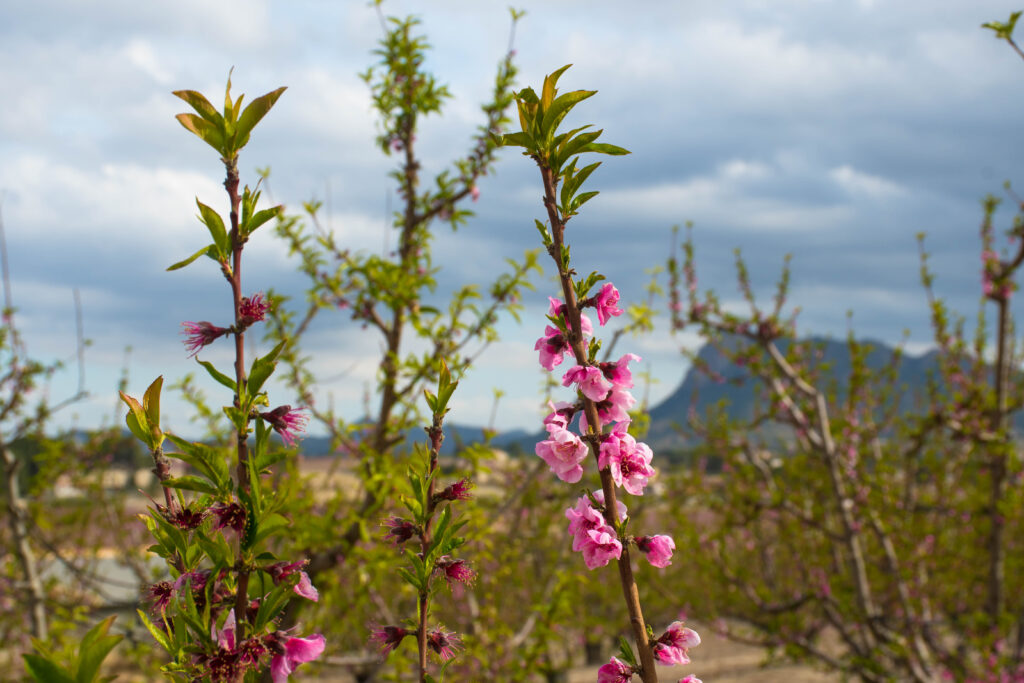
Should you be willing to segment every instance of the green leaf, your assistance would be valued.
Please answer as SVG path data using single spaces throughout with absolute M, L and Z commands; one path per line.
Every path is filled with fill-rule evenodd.
M 23 654 L 28 672 L 34 679 L 40 683 L 76 683 L 75 679 L 69 675 L 65 669 L 47 659 L 37 655 L 31 654 Z
M 135 399 L 119 391 L 121 399 L 129 406 L 129 411 L 126 416 L 126 424 L 134 436 L 144 443 L 152 450 L 153 446 L 151 430 L 145 410 L 142 405 Z
M 576 104 L 594 95 L 596 91 L 577 90 L 558 96 L 545 111 L 540 127 L 550 141 L 557 128 L 568 113 Z
M 257 98 L 252 101 L 239 116 L 234 141 L 234 150 L 239 150 L 247 143 L 251 132 L 256 125 L 270 110 L 287 87 L 282 87 Z
M 541 109 L 546 111 L 554 100 L 557 90 L 556 85 L 559 78 L 573 64 L 567 64 L 549 75 L 545 76 L 542 88 L 542 94 L 540 100 Z
M 231 251 L 231 247 L 230 240 L 223 221 L 219 214 L 210 207 L 201 202 L 196 197 L 196 203 L 200 210 L 200 219 L 207 227 L 222 257 L 226 258 Z
M 183 113 L 175 116 L 182 126 L 196 135 L 224 156 L 226 156 L 224 135 L 220 127 L 214 125 L 198 116 L 188 113 Z
M 535 150 L 536 144 L 530 135 L 525 132 L 516 132 L 497 136 L 497 141 L 500 146 L 514 146 L 523 147 L 529 150 Z
M 141 610 L 136 610 L 141 621 L 158 644 L 167 651 L 173 653 L 172 645 L 167 633 L 162 629 L 158 628 L 149 618 L 147 614 Z
M 208 361 L 197 360 L 197 362 L 204 367 L 213 379 L 235 392 L 237 393 L 237 384 L 234 380 L 220 372 Z
M 151 424 L 155 426 L 159 426 L 160 420 L 160 396 L 163 379 L 160 375 L 147 389 L 144 395 L 143 402 L 143 408 L 148 417 Z
M 194 262 L 196 259 L 205 254 L 217 261 L 217 252 L 216 245 L 208 245 L 203 247 L 189 257 L 173 264 L 166 269 L 168 272 L 180 269 Z
M 170 478 L 161 483 L 166 487 L 184 490 L 189 490 L 216 495 L 218 491 L 217 487 L 205 479 L 194 475 L 185 475 L 180 477 Z
M 265 382 L 272 374 L 276 366 L 276 359 L 286 344 L 288 340 L 282 340 L 267 354 L 261 358 L 257 358 L 253 361 L 247 381 L 247 391 L 250 396 L 254 396 L 258 393 Z
M 182 453 L 168 453 L 168 456 L 181 460 L 207 476 L 208 480 L 214 481 L 221 492 L 230 492 L 230 484 L 227 464 L 220 451 L 210 446 L 196 442 L 190 442 L 168 433 L 167 437 Z
M 256 632 L 260 631 L 277 616 L 294 595 L 292 586 L 287 583 L 283 583 L 275 587 L 266 598 L 261 601 L 253 627 Z
M 217 127 L 222 127 L 223 119 L 217 111 L 204 95 L 196 91 L 190 90 L 179 90 L 172 93 L 186 102 L 196 110 L 203 119 Z
M 630 154 L 630 151 L 615 145 L 604 143 L 590 143 L 583 148 L 580 152 L 592 152 L 610 155 L 625 155 Z
M 78 659 L 78 668 L 76 674 L 77 683 L 92 683 L 99 673 L 100 665 L 114 647 L 123 639 L 123 635 L 107 635 L 108 631 L 116 616 L 115 614 L 100 622 L 89 631 L 83 638 L 79 648 Z
M 256 212 L 242 227 L 244 235 L 250 235 L 258 228 L 270 220 L 282 214 L 284 209 L 283 205 L 279 205 L 274 207 Z
M 264 539 L 278 531 L 289 527 L 290 523 L 288 519 L 277 513 L 271 513 L 261 520 L 259 523 L 258 531 L 254 534 L 252 542 L 248 547 L 254 547 Z

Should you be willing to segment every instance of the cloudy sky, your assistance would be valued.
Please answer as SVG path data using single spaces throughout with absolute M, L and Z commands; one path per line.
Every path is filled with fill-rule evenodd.
M 844 336 L 848 309 L 860 335 L 896 343 L 908 329 L 911 350 L 925 349 L 930 339 L 925 296 L 919 284 L 915 234 L 924 230 L 941 294 L 970 317 L 978 310 L 980 199 L 1009 180 L 1024 183 L 1019 164 L 1022 61 L 979 24 L 1004 19 L 1021 4 L 1012 0 L 700 0 L 647 3 L 642 11 L 613 2 L 526 0 L 516 40 L 521 85 L 538 84 L 544 74 L 571 62 L 562 87 L 601 91 L 578 109 L 580 122 L 604 127 L 606 140 L 633 150 L 632 156 L 608 159 L 590 183 L 603 192 L 570 227 L 578 268 L 602 270 L 630 300 L 642 298 L 646 269 L 665 261 L 672 225 L 694 220 L 701 286 L 715 288 L 727 302 L 736 300 L 731 250 L 743 247 L 758 291 L 767 298 L 785 253 L 793 253 L 793 304 L 799 306 L 802 333 Z M 235 92 L 256 96 L 284 84 L 289 88 L 242 154 L 243 179 L 253 183 L 255 167 L 271 166 L 274 199 L 294 207 L 313 197 L 330 202 L 328 221 L 344 245 L 378 251 L 384 243 L 390 162 L 374 148 L 375 124 L 361 79 L 381 32 L 374 9 L 361 0 L 227 1 L 36 0 L 0 4 L 0 192 L 18 323 L 35 357 L 67 359 L 74 355 L 73 288 L 80 289 L 87 338 L 86 381 L 91 398 L 61 415 L 56 424 L 96 425 L 114 419 L 117 380 L 126 364 L 135 394 L 161 373 L 170 380 L 197 369 L 181 345 L 181 320 L 223 321 L 229 292 L 210 261 L 171 274 L 163 268 L 204 244 L 205 230 L 194 220 L 194 197 L 224 209 L 217 156 L 172 118 L 185 107 L 170 91 L 189 87 L 216 97 L 233 65 Z M 453 0 L 419 3 L 387 0 L 387 13 L 419 15 L 433 47 L 428 65 L 454 95 L 444 118 L 430 121 L 419 136 L 429 169 L 459 155 L 474 127 L 508 37 L 507 3 Z M 454 236 L 441 231 L 435 262 L 446 268 L 445 283 L 485 282 L 504 259 L 535 245 L 540 192 L 535 166 L 511 150 L 481 188 L 476 217 Z M 549 266 L 528 306 L 523 326 L 502 324 L 503 340 L 485 353 L 456 396 L 454 420 L 485 423 L 493 386 L 506 392 L 499 428 L 534 427 L 542 377 L 533 347 L 552 285 Z M 305 347 L 325 379 L 322 389 L 348 417 L 359 417 L 359 398 L 372 383 L 377 339 L 340 315 L 315 328 Z M 696 337 L 670 338 L 662 324 L 656 334 L 621 346 L 642 355 L 659 382 L 649 389 L 654 402 L 674 389 L 686 370 L 677 345 L 697 345 Z M 282 244 L 268 231 L 250 243 L 248 283 L 301 295 L 302 281 Z M 171 427 L 188 434 L 187 410 L 168 396 L 164 409 Z M 57 401 L 75 390 L 74 367 L 52 380 L 50 396 Z M 203 356 L 227 365 L 226 345 Z M 274 402 L 292 401 L 279 389 Z

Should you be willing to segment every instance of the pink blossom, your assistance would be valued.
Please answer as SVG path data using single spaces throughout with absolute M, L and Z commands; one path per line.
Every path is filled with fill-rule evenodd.
M 597 683 L 628 683 L 632 680 L 633 672 L 632 667 L 613 656 L 609 662 L 598 669 L 598 676 Z
M 614 535 L 614 531 L 609 532 L 610 526 L 604 529 L 587 531 L 589 541 L 582 546 L 582 552 L 586 566 L 592 570 L 598 567 L 605 566 L 613 558 L 617 559 L 621 556 L 622 548 L 621 542 Z
M 606 435 L 600 449 L 598 465 L 601 469 L 609 468 L 613 481 L 633 495 L 642 495 L 650 477 L 657 473 L 650 465 L 653 455 L 649 447 L 643 443 L 637 443 L 628 432 L 629 421 L 618 422 L 610 433 Z
M 596 404 L 598 415 L 601 421 L 601 425 L 597 425 L 596 431 L 600 431 L 601 426 L 609 423 L 629 420 L 629 411 L 636 402 L 635 398 L 626 390 L 614 385 L 606 398 Z M 586 432 L 589 426 L 585 412 L 581 417 L 580 428 L 581 432 Z
M 651 565 L 660 568 L 664 568 L 670 565 L 673 552 L 675 548 L 674 540 L 670 536 L 664 535 L 655 535 L 653 536 L 643 536 L 636 539 L 639 550 L 645 553 L 647 558 Z
M 545 461 L 556 475 L 562 480 L 568 483 L 577 483 L 582 477 L 583 469 L 580 463 L 586 458 L 588 451 L 587 445 L 577 436 L 566 429 L 549 426 L 550 439 L 538 443 L 535 448 L 535 453 Z
M 304 430 L 308 417 L 303 414 L 301 408 L 293 410 L 288 404 L 267 412 L 260 412 L 259 416 L 269 424 L 282 438 L 286 446 L 293 447 L 297 439 L 296 432 Z
M 298 595 L 314 602 L 318 602 L 319 596 L 317 589 L 313 586 L 307 572 L 300 572 L 299 582 L 294 586 L 293 591 Z
M 622 356 L 617 362 L 605 362 L 600 364 L 600 368 L 605 378 L 615 385 L 624 389 L 633 388 L 632 374 L 628 367 L 629 362 L 637 362 L 642 359 L 635 354 L 627 353 Z
M 570 350 L 568 343 L 565 337 L 557 328 L 550 326 L 546 326 L 544 336 L 536 341 L 534 349 L 539 351 L 539 362 L 546 370 L 551 371 L 564 360 L 564 354 Z
M 662 636 L 657 639 L 653 646 L 653 653 L 660 664 L 669 665 L 684 665 L 689 663 L 688 649 L 699 645 L 701 641 L 697 632 L 685 627 L 682 622 L 676 621 L 671 624 Z
M 379 648 L 383 657 L 385 657 L 393 650 L 397 647 L 406 636 L 412 633 L 403 627 L 390 625 L 388 626 L 374 628 L 371 633 L 370 640 L 376 643 Z
M 288 579 L 295 573 L 299 573 L 299 580 L 293 588 L 295 594 L 318 603 L 319 595 L 317 589 L 313 586 L 307 572 L 301 571 L 308 563 L 308 559 L 292 563 L 280 562 L 268 566 L 264 569 L 271 575 L 275 585 L 279 585 L 283 581 Z
M 694 674 L 690 674 L 679 680 L 678 683 L 702 683 L 701 679 L 697 678 Z
M 190 352 L 188 356 L 193 357 L 204 347 L 230 331 L 229 329 L 216 326 L 206 321 L 196 322 L 187 321 L 182 323 L 183 333 L 187 336 L 183 343 Z
M 549 308 L 548 315 L 557 318 L 561 318 L 567 329 L 572 328 L 567 318 L 567 306 L 559 299 L 549 296 Z M 593 334 L 593 325 L 587 316 L 581 313 L 580 318 L 581 333 L 585 337 Z
M 239 306 L 239 311 L 240 323 L 246 327 L 256 322 L 264 320 L 266 312 L 269 308 L 269 303 L 265 300 L 262 291 L 250 297 L 241 299 Z
M 605 325 L 608 320 L 612 317 L 621 315 L 624 311 L 617 306 L 620 296 L 618 291 L 610 281 L 604 285 L 599 292 L 593 299 L 593 304 L 596 308 L 598 318 L 601 325 Z
M 608 526 L 603 514 L 592 506 L 584 495 L 578 502 L 576 508 L 571 508 L 565 513 L 570 522 L 568 530 L 574 537 L 572 549 L 576 552 L 580 552 L 590 540 L 588 533 L 592 530 L 615 532 L 613 528 Z
M 461 649 L 461 641 L 458 635 L 440 626 L 427 633 L 427 644 L 434 652 L 438 654 L 443 661 L 447 661 L 453 658 L 458 650 Z
M 470 190 L 470 194 L 473 202 L 475 202 L 479 199 L 480 195 L 480 191 L 477 185 L 473 185 Z
M 566 429 L 568 425 L 575 413 L 575 407 L 570 403 L 563 401 L 555 403 L 549 400 L 547 404 L 551 412 L 545 417 L 543 422 L 546 428 L 550 433 L 553 427 L 560 429 Z
M 582 366 L 578 365 L 568 370 L 564 375 L 562 382 L 563 386 L 568 386 L 573 383 L 577 384 L 580 392 L 593 401 L 598 402 L 604 400 L 608 395 L 612 386 L 604 377 L 600 369 L 593 366 Z
M 317 659 L 323 652 L 325 648 L 325 638 L 320 634 L 316 634 L 307 638 L 297 637 L 290 638 L 282 644 L 278 644 L 280 650 L 273 658 L 271 662 L 271 671 L 273 683 L 286 683 L 289 676 L 297 665 Z

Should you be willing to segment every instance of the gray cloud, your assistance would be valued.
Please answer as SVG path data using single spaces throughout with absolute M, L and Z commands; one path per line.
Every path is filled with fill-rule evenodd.
M 979 292 L 978 199 L 1016 177 L 1020 66 L 1012 52 L 977 26 L 1018 9 L 1009 1 L 753 0 L 651 4 L 643 12 L 575 0 L 531 7 L 515 41 L 524 85 L 571 61 L 563 86 L 601 91 L 578 109 L 577 121 L 598 123 L 607 140 L 633 150 L 630 157 L 608 159 L 591 181 L 603 193 L 569 226 L 580 270 L 602 270 L 632 299 L 643 298 L 644 269 L 665 261 L 672 225 L 694 220 L 701 284 L 736 298 L 731 249 L 742 246 L 759 296 L 769 299 L 784 253 L 794 254 L 792 304 L 801 306 L 800 328 L 809 333 L 846 334 L 846 310 L 854 309 L 853 327 L 867 335 L 895 343 L 907 327 L 919 348 L 929 340 L 927 310 L 917 273 L 916 232 L 926 231 L 939 292 L 967 314 L 975 310 Z M 329 222 L 349 245 L 382 249 L 390 163 L 375 149 L 368 95 L 356 74 L 367 67 L 379 33 L 377 18 L 363 3 L 284 2 L 154 3 L 46 1 L 6 4 L 0 11 L 0 159 L 0 181 L 19 321 L 37 354 L 65 359 L 73 349 L 71 287 L 81 288 L 90 348 L 88 373 L 95 400 L 76 409 L 83 424 L 109 417 L 125 345 L 131 345 L 133 388 L 138 392 L 156 373 L 174 377 L 195 369 L 180 344 L 180 321 L 221 317 L 224 282 L 208 263 L 169 275 L 161 269 L 202 245 L 204 231 L 194 220 L 194 197 L 223 206 L 217 157 L 172 120 L 185 107 L 169 90 L 192 87 L 215 96 L 233 65 L 236 91 L 256 95 L 283 84 L 290 88 L 242 155 L 247 182 L 256 166 L 272 166 L 272 198 L 293 207 L 312 196 L 329 202 Z M 428 63 L 456 95 L 446 118 L 427 121 L 419 140 L 429 169 L 457 157 L 471 136 L 507 38 L 507 14 L 488 3 L 445 0 L 423 14 L 423 29 L 435 47 Z M 482 179 L 476 219 L 453 236 L 442 227 L 437 243 L 441 290 L 488 278 L 509 257 L 537 244 L 532 219 L 543 216 L 537 172 L 529 160 L 509 151 L 494 176 Z M 502 323 L 503 345 L 484 356 L 462 390 L 459 421 L 485 421 L 491 385 L 506 388 L 508 427 L 530 425 L 541 375 L 530 370 L 551 282 L 542 278 L 522 327 Z M 334 316 L 309 341 L 338 401 L 354 417 L 377 344 L 343 316 Z M 272 287 L 301 297 L 302 279 L 269 232 L 253 241 L 249 271 L 254 289 Z M 668 394 L 685 369 L 664 330 L 636 343 L 664 380 L 651 397 Z M 55 380 L 53 395 L 73 389 L 73 371 Z M 187 423 L 183 406 L 167 402 L 177 426 Z M 385 8 L 397 13 L 423 9 L 397 2 Z

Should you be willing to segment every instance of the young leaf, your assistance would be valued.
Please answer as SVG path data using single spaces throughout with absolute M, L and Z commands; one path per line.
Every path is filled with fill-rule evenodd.
M 162 484 L 166 487 L 184 490 L 189 490 L 216 495 L 219 491 L 214 485 L 205 479 L 194 475 L 185 475 L 183 476 L 166 479 Z
M 207 227 L 222 257 L 226 257 L 231 251 L 230 241 L 223 220 L 216 211 L 201 202 L 197 198 L 196 203 L 200 210 L 200 219 Z
M 217 127 L 221 127 L 223 122 L 222 117 L 204 95 L 196 91 L 190 90 L 179 90 L 172 93 L 186 102 L 205 120 Z
M 65 669 L 45 658 L 34 654 L 22 654 L 24 660 L 29 674 L 39 683 L 76 683 L 75 679 L 69 675 Z
M 225 144 L 224 135 L 220 127 L 214 125 L 196 115 L 188 113 L 184 113 L 176 115 L 177 120 L 188 130 L 192 132 L 224 156 L 225 154 Z
M 124 635 L 106 635 L 116 616 L 115 614 L 100 622 L 84 636 L 79 648 L 76 678 L 77 683 L 92 683 L 98 674 L 100 666 L 112 649 L 123 639 Z
M 168 272 L 180 269 L 194 262 L 196 259 L 205 254 L 216 260 L 218 255 L 216 245 L 208 245 L 203 247 L 187 258 L 173 264 L 166 269 Z
M 218 371 L 210 362 L 197 359 L 197 362 L 205 368 L 212 378 L 233 391 L 237 392 L 237 385 L 235 381 L 226 375 Z
M 160 396 L 163 379 L 160 375 L 147 389 L 144 395 L 143 402 L 143 407 L 152 425 L 159 426 L 160 420 Z
M 287 87 L 282 87 L 255 99 L 246 107 L 239 117 L 235 134 L 235 150 L 241 149 L 248 142 L 251 131 L 257 124 L 270 110 Z

